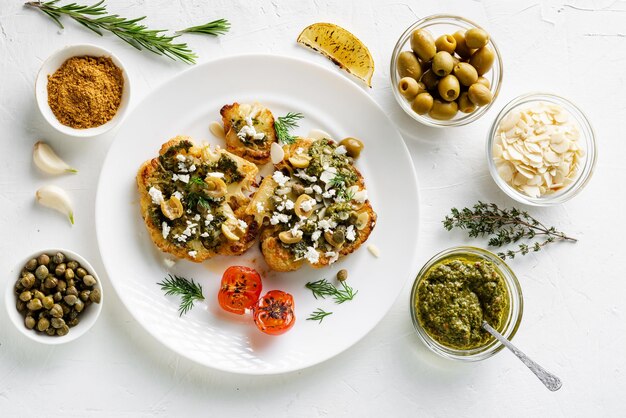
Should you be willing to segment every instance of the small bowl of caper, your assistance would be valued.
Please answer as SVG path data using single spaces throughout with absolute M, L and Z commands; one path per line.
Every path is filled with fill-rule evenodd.
M 398 103 L 407 114 L 418 122 L 435 127 L 461 126 L 471 123 L 485 114 L 497 97 L 501 87 L 503 68 L 501 56 L 496 44 L 487 32 L 475 23 L 459 16 L 445 15 L 435 15 L 421 19 L 406 29 L 397 42 L 392 55 L 390 73 L 393 93 Z
M 103 294 L 100 280 L 94 269 L 84 258 L 72 251 L 61 249 L 47 249 L 30 255 L 16 265 L 8 282 L 5 297 L 5 303 L 9 317 L 21 333 L 31 339 L 44 344 L 60 344 L 74 340 L 88 331 L 96 321 L 102 309 Z

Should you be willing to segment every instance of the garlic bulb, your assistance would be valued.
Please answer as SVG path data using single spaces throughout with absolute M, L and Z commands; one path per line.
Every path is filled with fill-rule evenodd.
M 74 216 L 71 201 L 67 193 L 60 187 L 52 185 L 48 185 L 40 188 L 36 193 L 36 198 L 37 202 L 46 207 L 54 209 L 66 215 L 73 226 L 74 222 Z
M 51 174 L 73 173 L 77 173 L 78 171 L 70 166 L 57 155 L 49 145 L 42 141 L 38 141 L 34 146 L 33 151 L 33 158 L 35 165 L 45 172 Z

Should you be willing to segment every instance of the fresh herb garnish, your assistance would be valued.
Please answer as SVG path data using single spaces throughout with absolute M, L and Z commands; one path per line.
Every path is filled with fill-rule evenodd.
M 177 31 L 177 33 L 193 33 L 206 34 L 216 36 L 227 33 L 230 28 L 230 23 L 225 19 L 220 19 L 201 25 L 194 26 L 181 30 Z
M 445 217 L 443 221 L 444 228 L 449 231 L 456 227 L 468 231 L 469 237 L 489 237 L 488 246 L 500 247 L 517 242 L 522 239 L 531 240 L 536 237 L 542 237 L 542 239 L 529 243 L 520 243 L 515 250 L 511 249 L 497 254 L 502 260 L 515 258 L 516 254 L 526 255 L 530 252 L 536 252 L 546 245 L 556 241 L 565 241 L 576 242 L 577 239 L 570 237 L 559 231 L 554 227 L 547 227 L 525 211 L 521 211 L 515 208 L 509 209 L 501 209 L 496 204 L 479 202 L 472 207 L 459 210 L 455 208 L 451 208 L 451 214 Z
M 280 143 L 287 144 L 291 144 L 296 141 L 296 137 L 292 136 L 289 131 L 294 128 L 299 127 L 297 121 L 305 117 L 301 113 L 297 113 L 289 112 L 287 115 L 279 117 L 275 120 L 274 125 L 277 137 Z
M 342 288 L 337 288 L 336 286 L 325 279 L 321 279 L 314 282 L 309 282 L 304 286 L 312 291 L 313 295 L 316 299 L 320 296 L 323 300 L 328 296 L 332 297 L 337 304 L 341 304 L 354 298 L 358 291 L 354 291 L 345 281 L 340 282 Z
M 310 314 L 310 316 L 305 320 L 313 320 L 318 321 L 320 324 L 326 316 L 332 315 L 332 312 L 327 312 L 323 310 L 319 307 L 317 310 Z
M 180 316 L 187 313 L 193 306 L 196 301 L 204 300 L 204 297 L 202 293 L 202 286 L 194 281 L 193 279 L 190 280 L 183 277 L 169 274 L 169 278 L 165 278 L 162 282 L 157 283 L 165 293 L 165 295 L 181 295 L 181 301 L 178 311 Z
M 62 16 L 67 16 L 99 35 L 102 36 L 104 31 L 110 32 L 135 48 L 139 50 L 145 49 L 156 54 L 161 55 L 190 64 L 194 64 L 197 56 L 185 43 L 175 43 L 180 34 L 166 35 L 164 29 L 151 29 L 141 23 L 147 16 L 130 19 L 125 18 L 115 14 L 108 14 L 104 0 L 99 1 L 92 5 L 81 5 L 74 3 L 61 6 L 57 4 L 60 0 L 52 0 L 47 2 L 37 1 L 26 2 L 25 6 L 38 9 L 51 18 L 62 28 L 64 27 L 60 20 Z M 229 26 L 227 21 L 221 19 L 210 23 L 185 29 L 180 32 L 199 32 L 217 35 L 228 30 Z M 214 32 L 210 33 L 211 27 Z

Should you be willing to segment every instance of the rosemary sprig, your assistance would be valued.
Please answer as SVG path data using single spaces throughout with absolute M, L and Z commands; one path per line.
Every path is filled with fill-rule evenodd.
M 196 301 L 204 300 L 204 297 L 202 293 L 202 286 L 194 281 L 193 279 L 190 280 L 183 277 L 169 274 L 169 278 L 165 278 L 162 282 L 157 283 L 165 293 L 165 295 L 181 295 L 181 301 L 178 311 L 180 316 L 187 313 L 193 306 Z
M 509 209 L 501 209 L 496 204 L 479 202 L 471 208 L 464 208 L 460 210 L 456 208 L 451 208 L 451 214 L 445 217 L 443 221 L 444 228 L 449 231 L 455 228 L 465 229 L 470 237 L 482 237 L 486 236 L 489 238 L 488 245 L 494 247 L 502 247 L 523 240 L 532 240 L 538 236 L 542 239 L 529 243 L 521 243 L 514 249 L 498 252 L 498 256 L 503 259 L 513 259 L 518 254 L 522 255 L 539 251 L 547 244 L 558 241 L 565 241 L 576 242 L 576 239 L 568 236 L 554 227 L 547 227 L 538 220 L 530 215 L 525 211 L 521 211 L 515 208 Z
M 67 16 L 99 35 L 103 37 L 103 31 L 108 31 L 115 35 L 138 50 L 144 49 L 159 55 L 163 55 L 175 60 L 179 60 L 189 64 L 194 64 L 197 56 L 185 43 L 178 43 L 174 40 L 181 34 L 166 35 L 164 29 L 150 29 L 141 23 L 147 16 L 132 19 L 128 19 L 115 14 L 108 14 L 104 0 L 99 1 L 92 5 L 81 5 L 74 3 L 63 5 L 56 5 L 60 0 L 51 0 L 46 2 L 38 1 L 30 1 L 25 3 L 26 7 L 36 8 L 51 18 L 62 28 L 64 27 L 61 21 L 62 16 Z M 224 20 L 223 19 L 204 25 L 185 29 L 184 31 L 210 25 Z M 222 31 L 213 34 L 223 33 L 225 26 L 223 22 L 217 25 Z M 201 32 L 198 28 L 195 32 Z
M 296 141 L 296 137 L 292 136 L 289 131 L 294 128 L 299 127 L 297 121 L 305 117 L 300 113 L 287 112 L 287 115 L 279 117 L 275 120 L 274 125 L 277 137 L 280 143 L 287 144 L 291 144 Z
M 216 36 L 224 34 L 229 31 L 231 26 L 229 22 L 225 19 L 217 19 L 219 20 L 212 21 L 205 24 L 189 27 L 182 30 L 177 31 L 176 33 L 193 33 L 206 34 Z
M 312 291 L 313 295 L 316 299 L 320 296 L 323 300 L 328 296 L 332 297 L 337 304 L 341 304 L 354 298 L 358 291 L 354 291 L 344 280 L 340 282 L 342 288 L 338 288 L 333 284 L 324 279 L 313 282 L 309 282 L 304 286 Z
M 320 324 L 326 316 L 332 315 L 332 312 L 327 312 L 323 310 L 319 307 L 317 310 L 310 314 L 310 316 L 305 320 L 311 320 L 318 321 Z

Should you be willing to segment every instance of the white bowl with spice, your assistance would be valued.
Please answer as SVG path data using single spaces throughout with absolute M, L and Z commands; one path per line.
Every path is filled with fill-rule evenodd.
M 131 90 L 128 74 L 120 60 L 111 52 L 95 45 L 86 44 L 68 46 L 53 53 L 43 64 L 36 78 L 35 93 L 38 107 L 45 120 L 57 131 L 66 135 L 76 137 L 91 137 L 103 134 L 117 125 L 123 118 L 128 108 Z
M 581 191 L 591 178 L 597 158 L 595 135 L 592 126 L 582 111 L 571 102 L 557 95 L 545 93 L 529 93 L 516 98 L 506 105 L 497 116 L 490 129 L 487 140 L 487 156 L 490 172 L 497 185 L 510 197 L 522 203 L 534 206 L 548 206 L 560 204 L 570 199 Z
M 85 334 L 96 322 L 101 312 L 104 298 L 100 278 L 90 263 L 77 253 L 66 249 L 45 249 L 29 255 L 20 261 L 10 273 L 5 293 L 5 304 L 8 315 L 17 330 L 30 339 L 43 344 L 54 345 L 66 343 L 76 339 Z

